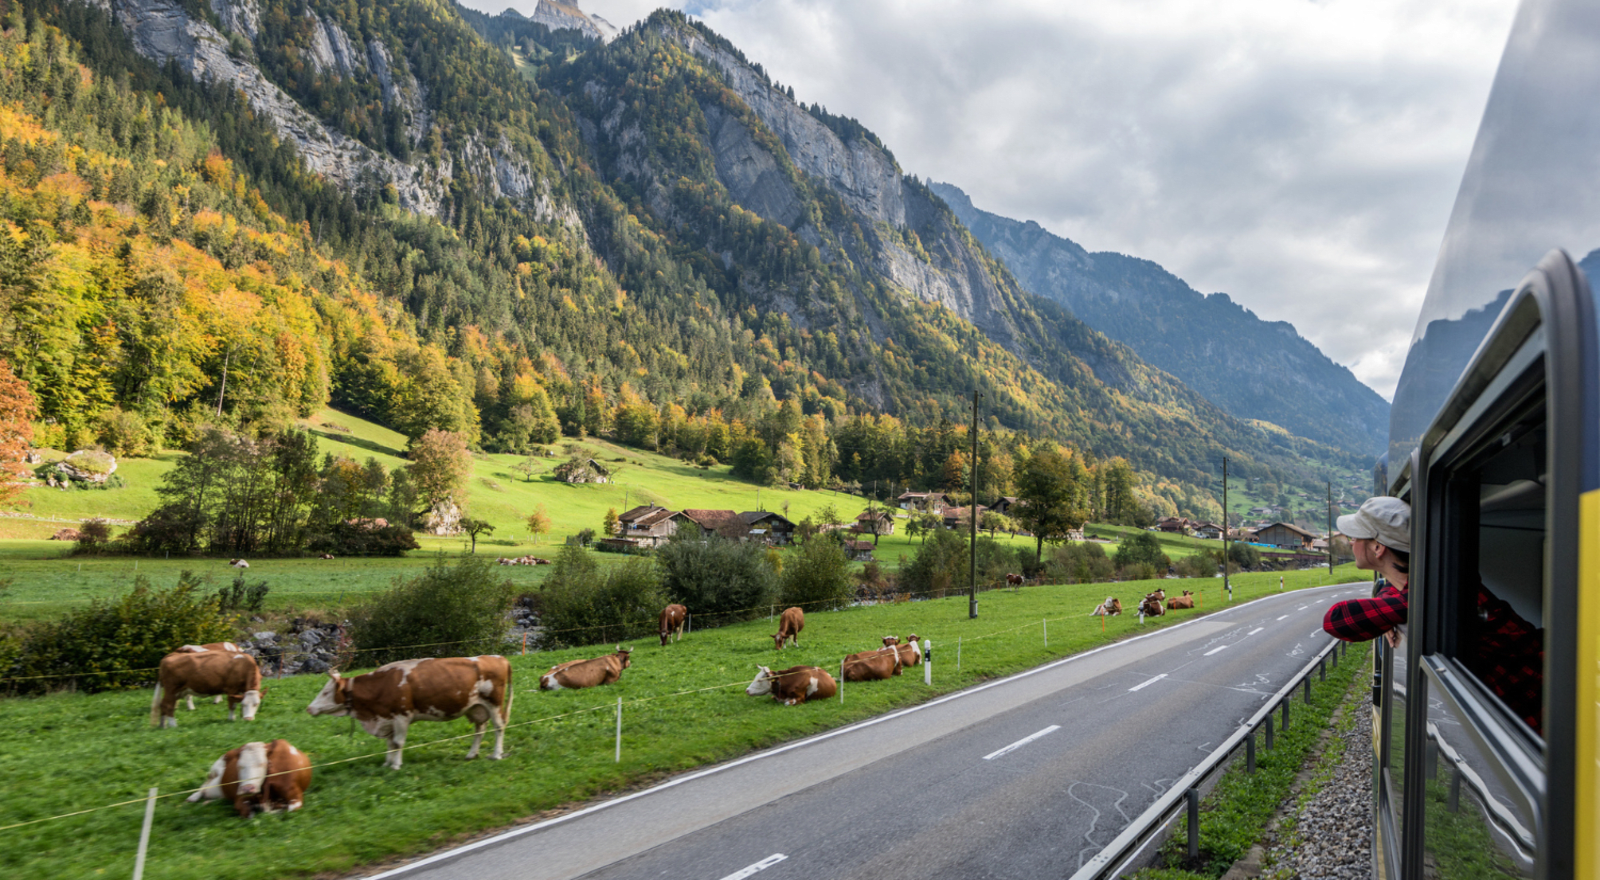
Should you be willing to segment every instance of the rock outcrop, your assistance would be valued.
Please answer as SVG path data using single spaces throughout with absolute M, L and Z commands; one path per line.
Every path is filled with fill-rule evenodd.
M 618 28 L 599 16 L 583 12 L 575 3 L 554 2 L 554 0 L 540 0 L 530 20 L 554 30 L 566 29 L 577 30 L 603 42 L 608 42 L 616 36 Z

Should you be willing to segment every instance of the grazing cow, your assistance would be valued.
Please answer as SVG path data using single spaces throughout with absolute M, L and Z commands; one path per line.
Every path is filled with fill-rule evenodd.
M 202 645 L 185 645 L 176 650 L 179 652 L 202 653 L 208 651 L 241 652 L 236 644 L 231 642 L 220 642 L 218 643 L 209 643 Z M 187 709 L 193 712 L 196 708 L 192 693 L 186 696 Z M 214 697 L 214 704 L 220 704 L 224 698 L 220 693 Z
M 1020 574 L 1010 573 L 1005 575 L 1006 582 L 1008 586 L 1020 586 L 1024 584 L 1025 580 L 1024 576 Z
M 175 708 L 179 699 L 192 695 L 228 697 L 229 721 L 234 720 L 236 708 L 242 703 L 242 715 L 245 721 L 253 721 L 261 700 L 261 673 L 255 658 L 234 648 L 230 651 L 225 648 L 232 643 L 213 643 L 205 646 L 188 645 L 162 658 L 158 668 L 158 680 L 151 703 L 151 724 L 157 727 L 176 727 Z
M 848 682 L 881 680 L 900 675 L 902 666 L 899 650 L 892 646 L 887 648 L 861 652 L 847 656 L 844 661 L 844 680 Z
M 331 560 L 335 559 L 334 555 L 330 553 L 324 553 L 319 556 L 319 559 L 324 560 Z
M 1141 601 L 1139 607 L 1140 616 L 1161 616 L 1166 612 L 1163 606 L 1164 592 L 1159 590 L 1146 595 Z
M 667 646 L 669 638 L 675 634 L 677 640 L 681 640 L 687 616 L 687 610 L 685 606 L 680 604 L 670 604 L 661 611 L 659 618 L 659 634 L 662 646 Z
M 794 645 L 798 648 L 798 636 L 804 626 L 804 614 L 802 609 L 798 607 L 789 607 L 782 612 L 779 622 L 779 631 L 774 635 L 775 643 L 775 649 L 782 650 L 788 640 L 793 640 Z
M 1182 596 L 1173 598 L 1167 601 L 1166 606 L 1167 610 L 1180 609 L 1193 609 L 1195 606 L 1195 600 L 1191 591 L 1184 590 Z
M 758 666 L 758 674 L 746 690 L 747 695 L 757 696 L 770 693 L 772 698 L 789 706 L 801 704 L 809 699 L 826 700 L 835 696 L 837 692 L 837 683 L 827 671 L 811 666 L 797 666 L 775 672 L 763 666 Z
M 615 653 L 597 658 L 570 661 L 554 666 L 540 678 L 538 687 L 542 690 L 581 689 L 613 683 L 620 679 L 623 670 L 630 667 L 630 649 L 623 648 L 619 645 Z
M 1090 616 L 1113 616 L 1122 614 L 1122 607 L 1120 601 L 1114 597 L 1108 596 L 1106 600 L 1095 608 Z
M 228 752 L 214 762 L 201 788 L 186 799 L 190 804 L 204 800 L 224 799 L 232 802 L 235 809 L 242 818 L 249 818 L 255 810 L 270 813 L 282 809 L 292 811 L 300 809 L 303 804 L 302 796 L 309 787 L 312 775 L 309 757 L 282 738 L 269 743 L 252 742 Z
M 250 567 L 248 561 L 241 559 L 231 559 L 229 562 L 230 567 L 242 569 L 247 569 Z
M 503 740 L 513 698 L 511 665 L 505 658 L 496 654 L 470 657 L 427 658 L 396 661 L 365 674 L 344 678 L 336 671 L 329 671 L 329 680 L 306 710 L 310 715 L 353 716 L 369 734 L 390 740 L 385 765 L 399 770 L 409 724 L 418 720 L 449 721 L 464 716 L 474 724 L 474 735 L 467 759 L 476 759 L 487 726 L 493 722 L 497 734 L 491 759 L 503 758 Z
M 905 667 L 911 667 L 919 665 L 923 660 L 923 654 L 919 636 L 913 633 L 908 636 L 903 644 L 898 636 L 885 636 L 883 640 L 885 648 L 894 647 L 900 655 L 901 665 Z

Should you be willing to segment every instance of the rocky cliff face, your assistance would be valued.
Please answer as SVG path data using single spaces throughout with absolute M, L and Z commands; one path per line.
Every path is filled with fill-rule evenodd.
M 365 186 L 393 184 L 403 208 L 437 216 L 452 180 L 459 174 L 470 174 L 488 196 L 525 199 L 536 216 L 581 226 L 572 208 L 556 204 L 549 182 L 539 180 L 530 161 L 519 153 L 503 135 L 490 137 L 480 133 L 468 136 L 462 149 L 433 166 L 420 156 L 409 164 L 344 135 L 299 104 L 246 57 L 230 48 L 229 35 L 254 43 L 262 38 L 261 13 L 257 0 L 210 0 L 211 9 L 227 33 L 221 32 L 208 21 L 194 19 L 174 0 L 84 0 L 106 11 L 123 28 L 140 54 L 162 65 L 172 60 L 197 81 L 230 86 L 244 94 L 254 110 L 270 120 L 282 138 L 292 141 L 309 169 L 351 192 Z M 402 55 L 375 38 L 363 46 L 334 21 L 309 8 L 304 13 L 311 23 L 311 44 L 305 62 L 323 76 L 372 79 L 386 108 L 400 110 L 411 146 L 421 146 L 434 122 L 426 84 L 418 79 Z
M 608 42 L 616 36 L 618 29 L 606 20 L 599 16 L 583 12 L 575 3 L 563 3 L 550 0 L 541 0 L 529 20 L 554 30 L 567 29 L 579 31 L 603 42 Z
M 1389 423 L 1389 404 L 1342 366 L 1334 363 L 1286 322 L 1264 322 L 1223 294 L 1203 295 L 1153 262 L 1113 253 L 1091 253 L 1070 240 L 1055 236 L 1035 223 L 1012 220 L 975 208 L 965 193 L 950 184 L 931 185 L 988 250 L 1002 260 L 1028 290 L 1062 304 L 1090 326 L 1126 344 L 1148 362 L 1167 371 L 1236 417 L 1272 422 L 1296 434 L 1368 456 L 1381 452 Z

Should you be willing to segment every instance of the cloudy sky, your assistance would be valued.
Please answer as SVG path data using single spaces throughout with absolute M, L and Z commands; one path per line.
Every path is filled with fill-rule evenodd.
M 1204 293 L 1223 291 L 1267 320 L 1285 320 L 1386 398 L 1391 395 L 1513 13 L 1516 0 L 1127 0 L 1109 3 L 1003 0 L 579 0 L 579 5 L 623 28 L 665 4 L 697 15 L 804 100 L 856 118 L 883 138 L 907 172 L 958 185 L 984 210 L 1037 223 L 1094 251 L 1116 251 L 1156 261 Z M 538 0 L 465 0 L 475 8 L 532 10 Z

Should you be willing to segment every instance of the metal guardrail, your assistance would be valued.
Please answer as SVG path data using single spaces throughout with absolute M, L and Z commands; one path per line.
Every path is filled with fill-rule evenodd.
M 1198 858 L 1199 836 L 1199 791 L 1202 784 L 1226 765 L 1240 746 L 1245 745 L 1247 768 L 1254 771 L 1256 731 L 1264 731 L 1267 748 L 1272 748 L 1274 733 L 1272 717 L 1281 709 L 1283 729 L 1288 729 L 1293 691 L 1303 687 L 1306 703 L 1310 702 L 1311 675 L 1318 670 L 1325 680 L 1329 657 L 1337 667 L 1339 657 L 1348 651 L 1348 642 L 1333 640 L 1226 740 L 1200 763 L 1181 778 L 1105 847 L 1071 876 L 1071 880 L 1110 880 L 1125 871 L 1156 834 L 1175 818 L 1180 809 L 1186 809 L 1188 816 L 1188 852 L 1191 858 Z

